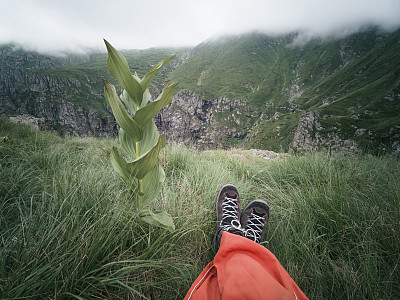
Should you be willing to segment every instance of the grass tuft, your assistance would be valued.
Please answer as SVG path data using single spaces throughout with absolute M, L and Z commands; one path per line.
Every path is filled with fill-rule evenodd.
M 400 299 L 400 278 L 398 250 L 400 245 L 400 164 L 397 158 L 354 155 L 342 156 L 311 153 L 269 161 L 251 156 L 246 152 L 236 150 L 199 152 L 180 145 L 170 145 L 162 152 L 161 160 L 167 176 L 163 189 L 153 208 L 167 210 L 174 218 L 177 231 L 171 232 L 152 227 L 140 222 L 133 207 L 130 193 L 112 169 L 109 159 L 109 152 L 115 141 L 88 138 L 61 138 L 0 120 L 0 134 L 9 138 L 0 145 L 0 299 L 182 299 L 193 281 L 215 254 L 210 244 L 215 230 L 215 196 L 221 186 L 230 182 L 238 187 L 243 205 L 256 198 L 263 198 L 271 204 L 271 216 L 263 245 L 271 250 L 310 299 Z

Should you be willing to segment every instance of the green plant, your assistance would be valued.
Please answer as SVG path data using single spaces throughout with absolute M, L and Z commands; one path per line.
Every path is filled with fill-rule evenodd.
M 151 97 L 148 87 L 156 74 L 173 56 L 168 57 L 154 67 L 141 79 L 136 75 L 131 74 L 128 64 L 124 56 L 105 40 L 108 53 L 107 63 L 109 71 L 114 78 L 121 84 L 122 90 L 121 96 L 119 98 L 113 84 L 103 78 L 105 99 L 111 108 L 116 120 L 120 127 L 119 140 L 122 147 L 130 159 L 129 163 L 121 156 L 116 147 L 111 150 L 111 161 L 114 168 L 133 192 L 135 197 L 140 218 L 147 223 L 172 230 L 174 230 L 174 225 L 171 217 L 166 211 L 151 211 L 148 207 L 158 195 L 165 177 L 164 171 L 158 160 L 159 152 L 166 144 L 165 138 L 159 134 L 154 122 L 154 117 L 158 111 L 170 103 L 173 89 L 178 83 L 172 83 L 167 85 L 155 101 L 149 102 Z

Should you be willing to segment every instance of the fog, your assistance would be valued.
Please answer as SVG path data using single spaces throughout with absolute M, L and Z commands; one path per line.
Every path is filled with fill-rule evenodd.
M 1 9 L 0 24 L 0 43 L 17 43 L 29 49 L 45 52 L 82 52 L 90 50 L 105 51 L 103 37 L 119 49 L 141 49 L 153 47 L 171 47 L 194 46 L 209 38 L 226 34 L 240 34 L 255 30 L 271 34 L 281 34 L 296 31 L 301 31 L 300 39 L 306 40 L 313 37 L 344 36 L 357 31 L 369 25 L 375 25 L 389 31 L 400 27 L 400 0 L 324 0 L 249 0 L 245 1 L 229 0 L 204 0 L 200 1 L 168 0 L 124 1 L 120 0 L 108 1 L 103 0 L 83 1 L 38 0 L 10 1 L 0 0 Z

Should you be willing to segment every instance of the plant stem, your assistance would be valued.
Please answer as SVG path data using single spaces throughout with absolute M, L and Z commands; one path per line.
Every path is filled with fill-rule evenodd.
M 138 208 L 139 210 L 143 208 L 143 181 L 141 180 L 139 180 L 139 191 L 138 204 Z M 137 159 L 140 155 L 140 142 L 136 142 L 136 157 Z M 137 109 L 139 109 L 138 107 Z
M 143 184 L 142 180 L 139 180 L 139 186 L 140 190 L 139 199 L 139 209 L 142 209 L 143 207 Z

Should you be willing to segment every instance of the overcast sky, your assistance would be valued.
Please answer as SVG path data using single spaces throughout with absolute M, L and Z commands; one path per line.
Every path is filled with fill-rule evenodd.
M 301 29 L 308 36 L 341 35 L 351 33 L 368 24 L 379 25 L 386 29 L 393 29 L 400 26 L 400 0 L 228 0 L 95 0 L 0 0 L 0 43 L 16 42 L 34 50 L 47 51 L 82 51 L 88 48 L 105 50 L 102 38 L 106 39 L 118 49 L 139 49 L 162 46 L 194 46 L 209 38 L 225 34 L 238 34 L 256 30 L 271 33 L 285 33 Z

